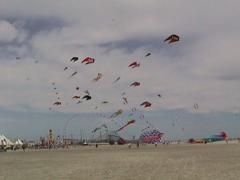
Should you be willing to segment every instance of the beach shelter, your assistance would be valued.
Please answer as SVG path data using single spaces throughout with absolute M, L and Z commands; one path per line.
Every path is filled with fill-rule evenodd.
M 2 134 L 1 136 L 0 134 L 0 145 L 3 145 L 9 147 L 9 146 L 13 146 L 15 144 L 9 140 L 9 139 L 5 137 L 6 136 Z
M 17 139 L 16 143 L 15 141 L 15 145 L 20 146 L 24 145 L 23 144 L 23 143 L 20 139 Z

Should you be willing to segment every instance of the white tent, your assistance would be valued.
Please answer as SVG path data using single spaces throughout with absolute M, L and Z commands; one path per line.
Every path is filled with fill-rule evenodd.
M 15 141 L 15 145 L 20 146 L 24 145 L 23 144 L 23 143 L 20 139 L 17 139 L 16 143 Z
M 2 134 L 1 136 L 0 134 L 0 145 L 8 146 L 12 146 L 15 144 L 12 142 Z

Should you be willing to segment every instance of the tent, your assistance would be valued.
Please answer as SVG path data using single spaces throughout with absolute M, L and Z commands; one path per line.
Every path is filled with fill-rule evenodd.
M 14 146 L 14 143 L 12 142 L 2 134 L 1 136 L 0 134 L 0 146 L 4 147 L 4 149 L 6 149 L 10 148 Z

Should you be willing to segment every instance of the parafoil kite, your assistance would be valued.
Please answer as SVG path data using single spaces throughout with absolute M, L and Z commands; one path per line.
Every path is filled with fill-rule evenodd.
M 90 100 L 91 98 L 91 96 L 87 95 L 86 95 L 81 98 L 83 99 Z
M 134 82 L 129 86 L 136 86 L 134 87 L 139 86 L 140 86 L 140 82 Z
M 147 57 L 151 55 L 151 53 L 148 53 L 144 56 Z
M 99 127 L 95 128 L 92 132 L 93 133 L 99 130 L 103 127 L 107 129 L 107 126 L 104 124 L 103 124 Z
M 116 78 L 116 80 L 112 83 L 115 83 L 120 80 L 120 77 Z
M 132 63 L 127 67 L 135 68 L 140 66 L 140 63 L 137 63 L 136 61 Z
M 73 96 L 72 99 L 80 99 L 80 96 Z
M 85 63 L 85 65 L 90 64 L 95 62 L 95 59 L 90 57 L 86 57 L 81 63 Z
M 107 101 L 102 101 L 102 104 L 107 104 L 109 102 Z
M 124 126 L 123 126 L 116 131 L 117 132 L 121 131 L 122 130 L 129 125 L 135 123 L 137 121 L 133 120 L 128 121 Z
M 59 101 L 58 101 L 53 104 L 54 105 L 61 105 L 63 104 Z
M 146 101 L 141 104 L 140 105 L 140 106 L 144 106 L 146 108 L 147 107 L 151 107 L 151 103 L 147 101 Z
M 126 97 L 121 98 L 123 99 L 123 103 L 126 104 L 128 104 L 128 101 Z
M 196 111 L 199 107 L 197 103 L 195 103 L 193 107 L 194 107 L 194 108 Z
M 177 35 L 173 34 L 171 35 L 163 41 L 166 42 L 168 41 L 169 45 L 170 43 L 174 43 L 180 40 L 180 37 Z
M 78 61 L 78 57 L 72 57 L 70 61 L 71 63 L 73 61 L 74 62 Z
M 110 118 L 114 118 L 123 113 L 123 111 L 124 110 L 120 109 L 119 110 L 111 115 Z
M 76 71 L 69 77 L 72 77 L 77 74 L 77 71 Z

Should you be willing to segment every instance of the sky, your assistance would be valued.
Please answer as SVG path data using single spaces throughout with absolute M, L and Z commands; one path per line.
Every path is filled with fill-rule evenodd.
M 240 27 L 238 21 L 240 14 L 238 9 L 240 2 L 231 0 L 199 1 L 186 0 L 182 1 L 174 0 L 170 2 L 165 0 L 121 0 L 94 0 L 90 1 L 76 0 L 44 0 L 40 1 L 24 0 L 0 0 L 0 132 L 12 138 L 36 139 L 40 136 L 45 136 L 51 127 L 56 134 L 63 134 L 66 130 L 68 136 L 80 137 L 80 131 L 90 137 L 93 129 L 105 123 L 113 130 L 123 125 L 131 118 L 136 119 L 136 123 L 120 133 L 124 138 L 138 137 L 148 121 L 156 128 L 165 133 L 166 139 L 174 139 L 206 136 L 225 130 L 232 137 L 240 136 L 239 128 L 240 110 L 240 66 L 238 46 Z M 76 95 L 84 96 L 84 90 L 89 90 L 93 99 L 78 104 L 71 98 Z M 164 43 L 164 39 L 172 34 L 180 35 L 180 41 L 173 44 Z M 113 120 L 106 119 L 98 114 L 109 116 L 120 109 L 124 111 L 122 115 Z M 83 65 L 80 61 L 88 56 L 95 58 L 95 64 Z M 147 100 L 152 103 L 152 107 L 146 109 L 138 105 Z M 125 92 L 129 102 L 127 105 L 122 104 L 121 93 Z M 127 66 L 134 61 L 140 62 L 140 67 L 132 69 Z M 59 97 L 63 105 L 58 107 L 52 105 Z M 139 109 L 132 117 L 128 116 L 132 107 Z M 97 82 L 92 82 L 99 72 L 104 76 Z M 140 81 L 140 87 L 130 87 L 131 82 Z M 69 60 L 76 55 L 80 60 L 74 63 Z M 116 83 L 112 82 L 118 77 L 122 78 Z M 74 71 L 78 71 L 75 76 L 70 77 Z M 194 109 L 194 104 L 198 104 L 198 109 Z M 108 104 L 102 104 L 101 101 L 108 101 Z M 144 113 L 144 119 L 138 118 Z M 69 68 L 64 72 L 64 66 Z M 151 56 L 145 57 L 150 52 Z M 158 94 L 163 95 L 159 99 Z M 78 85 L 80 90 L 76 91 Z

